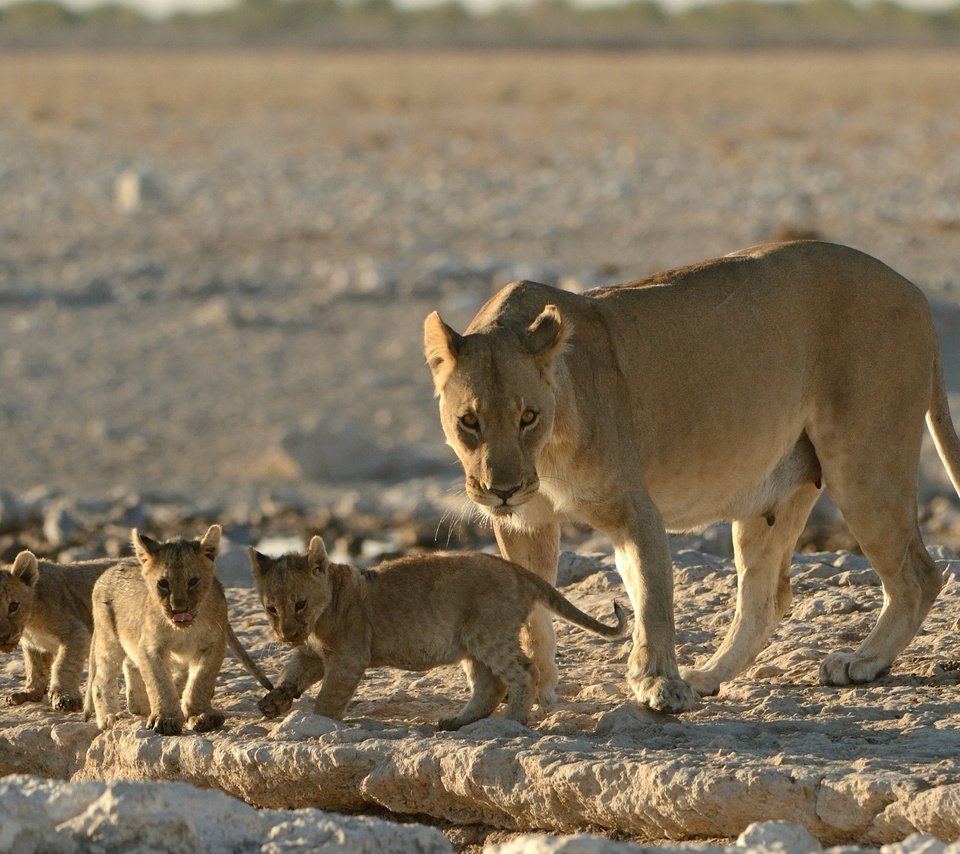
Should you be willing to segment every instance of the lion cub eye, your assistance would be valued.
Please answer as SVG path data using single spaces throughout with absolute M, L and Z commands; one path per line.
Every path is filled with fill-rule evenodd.
M 520 420 L 521 427 L 528 427 L 533 425 L 538 420 L 539 414 L 538 412 L 532 409 L 527 409 L 522 414 Z
M 467 412 L 460 417 L 459 420 L 460 425 L 470 431 L 475 431 L 479 429 L 479 421 L 476 415 L 471 412 Z
M 295 611 L 300 612 L 304 610 L 307 604 L 307 602 L 304 598 L 295 603 Z
M 277 616 L 278 612 L 275 606 L 270 605 L 265 607 L 268 613 L 273 616 Z
M 14 601 L 9 603 L 8 612 L 11 614 L 16 613 L 19 609 L 19 603 Z
M 200 580 L 199 577 L 191 577 L 188 582 L 188 589 L 195 589 L 199 583 Z
M 158 589 L 163 592 L 169 592 L 170 587 L 169 582 L 166 578 L 162 578 L 158 580 L 157 585 Z

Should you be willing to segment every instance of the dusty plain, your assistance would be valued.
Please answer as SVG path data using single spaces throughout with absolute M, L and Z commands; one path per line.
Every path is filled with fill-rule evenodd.
M 212 520 L 226 525 L 225 581 L 243 586 L 242 545 L 323 532 L 340 553 L 365 561 L 400 549 L 490 544 L 462 500 L 456 462 L 443 443 L 421 350 L 421 320 L 435 307 L 457 328 L 502 284 L 524 276 L 575 289 L 632 278 L 769 240 L 812 235 L 852 245 L 879 257 L 917 283 L 933 302 L 952 395 L 960 389 L 960 58 L 951 52 L 880 51 L 335 53 L 253 52 L 9 53 L 0 57 L 0 552 L 5 562 L 26 545 L 45 555 L 119 554 L 131 524 L 160 535 L 198 533 Z M 118 778 L 184 780 L 272 809 L 305 807 L 418 819 L 439 826 L 458 847 L 476 847 L 514 832 L 595 830 L 626 841 L 709 839 L 731 842 L 754 820 L 788 819 L 827 844 L 894 844 L 916 830 L 952 843 L 960 834 L 958 579 L 950 551 L 936 551 L 949 581 L 921 636 L 877 685 L 845 690 L 816 685 L 816 664 L 828 650 L 857 643 L 875 618 L 882 592 L 826 507 L 804 539 L 818 554 L 797 558 L 794 609 L 754 668 L 683 719 L 659 718 L 637 710 L 624 692 L 625 647 L 561 629 L 561 702 L 521 729 L 491 721 L 462 736 L 435 735 L 432 724 L 464 695 L 456 669 L 423 676 L 378 673 L 365 685 L 344 729 L 324 729 L 303 700 L 286 726 L 256 719 L 256 686 L 228 661 L 220 687 L 229 727 L 218 735 L 161 740 L 128 723 L 107 735 L 39 706 L 0 711 L 0 771 L 79 781 Z M 681 661 L 693 663 L 713 650 L 731 612 L 735 581 L 722 531 L 675 541 Z M 921 514 L 929 545 L 960 547 L 960 515 L 934 457 L 924 456 Z M 568 577 L 568 593 L 597 614 L 622 590 L 608 560 L 596 558 Z M 283 658 L 250 591 L 233 588 L 230 598 L 240 635 L 274 668 Z M 565 532 L 568 549 L 609 554 L 609 545 L 572 525 Z M 15 653 L 0 661 L 0 691 L 18 684 L 23 666 Z

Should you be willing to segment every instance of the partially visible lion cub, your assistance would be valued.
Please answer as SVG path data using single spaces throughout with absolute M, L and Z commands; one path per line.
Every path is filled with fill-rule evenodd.
M 6 706 L 39 701 L 47 694 L 53 709 L 66 712 L 80 711 L 83 703 L 80 685 L 89 650 L 92 628 L 91 595 L 94 584 L 101 574 L 117 561 L 108 558 L 63 565 L 47 561 L 39 561 L 31 551 L 21 551 L 9 569 L 0 569 L 0 652 L 11 652 L 20 644 L 23 652 L 26 676 L 25 689 L 3 696 L 2 701 Z
M 159 543 L 133 530 L 131 536 L 137 559 L 119 563 L 101 576 L 93 591 L 94 634 L 91 648 L 86 711 L 89 718 L 94 713 L 99 729 L 110 728 L 120 715 L 117 679 L 123 666 L 128 710 L 135 715 L 148 715 L 147 725 L 160 735 L 179 735 L 185 726 L 200 733 L 221 727 L 225 715 L 211 706 L 216 681 L 228 642 L 250 672 L 269 690 L 271 684 L 243 650 L 229 626 L 226 600 L 222 584 L 214 577 L 214 561 L 220 545 L 221 528 L 213 524 L 199 541 L 182 539 Z
M 506 716 L 525 723 L 537 688 L 535 667 L 521 649 L 519 633 L 535 604 L 539 602 L 566 620 L 610 639 L 625 634 L 626 616 L 619 603 L 614 603 L 617 626 L 606 626 L 579 610 L 547 583 L 518 565 L 481 553 L 441 554 L 396 559 L 370 571 L 329 562 L 322 538 L 314 536 L 305 555 L 293 553 L 272 560 L 250 548 L 255 583 L 278 639 L 297 647 L 278 684 L 258 705 L 267 718 L 285 713 L 306 688 L 322 679 L 314 711 L 330 717 L 340 717 L 368 667 L 385 665 L 415 671 L 461 662 L 473 693 L 458 716 L 439 721 L 440 728 L 454 730 L 491 714 L 508 691 Z

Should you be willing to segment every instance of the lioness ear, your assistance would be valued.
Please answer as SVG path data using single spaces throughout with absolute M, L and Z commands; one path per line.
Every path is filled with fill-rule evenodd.
M 310 541 L 308 548 L 308 564 L 312 572 L 321 572 L 328 567 L 329 561 L 324 542 L 320 536 L 314 535 Z
M 145 564 L 156 552 L 159 545 L 156 541 L 140 533 L 137 528 L 131 529 L 131 542 L 135 553 L 141 564 Z
M 18 578 L 29 587 L 34 587 L 39 577 L 39 568 L 37 559 L 33 553 L 27 550 L 23 550 L 17 555 L 12 566 L 11 571 L 14 576 Z
M 572 326 L 562 320 L 559 309 L 553 304 L 545 306 L 543 310 L 527 329 L 525 344 L 530 353 L 539 357 L 544 363 L 548 363 L 560 350 L 569 338 L 572 331 Z
M 214 524 L 208 528 L 200 542 L 200 552 L 211 561 L 215 560 L 219 550 L 222 530 L 220 525 Z
M 433 376 L 435 387 L 435 393 L 439 395 L 453 370 L 462 345 L 462 337 L 444 322 L 436 310 L 426 317 L 424 325 L 424 354 Z

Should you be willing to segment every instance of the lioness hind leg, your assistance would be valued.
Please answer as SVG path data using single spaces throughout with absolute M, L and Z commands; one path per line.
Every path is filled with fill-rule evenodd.
M 439 720 L 438 727 L 443 730 L 455 730 L 488 716 L 494 711 L 506 693 L 506 686 L 484 662 L 472 658 L 463 660 L 462 664 L 471 688 L 471 698 L 456 717 Z
M 929 395 L 924 391 L 911 407 L 907 390 L 901 390 L 904 399 L 891 421 L 877 423 L 876 417 L 866 424 L 854 418 L 832 434 L 847 440 L 823 453 L 813 436 L 822 465 L 826 486 L 864 552 L 881 578 L 885 599 L 876 625 L 854 652 L 834 652 L 826 657 L 819 671 L 823 684 L 838 685 L 869 682 L 885 671 L 914 636 L 942 587 L 942 577 L 923 545 L 917 522 L 917 471 L 923 427 L 923 415 Z
M 788 609 L 792 596 L 789 577 L 793 549 L 820 491 L 812 482 L 802 486 L 776 508 L 769 520 L 765 517 L 734 521 L 733 530 L 734 551 L 738 578 L 738 589 L 735 614 L 724 640 L 709 661 L 700 668 L 683 670 L 681 674 L 702 697 L 718 692 L 721 683 L 733 678 L 753 662 Z

